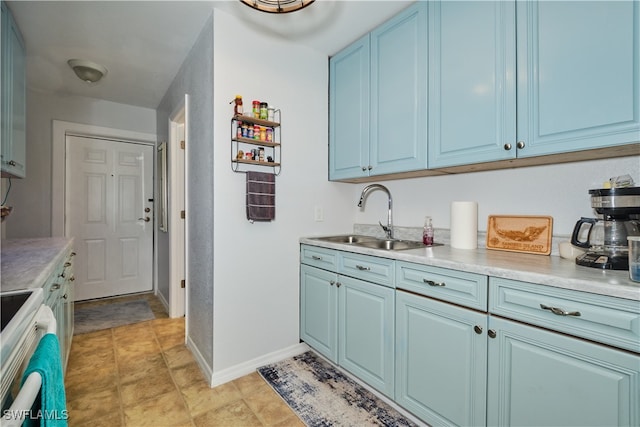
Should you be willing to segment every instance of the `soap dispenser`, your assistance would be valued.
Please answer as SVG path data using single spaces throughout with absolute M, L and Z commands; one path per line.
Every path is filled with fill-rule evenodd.
M 423 231 L 423 244 L 428 246 L 432 246 L 434 242 L 434 231 L 431 217 L 427 216 L 426 218 L 425 216 L 425 221 Z

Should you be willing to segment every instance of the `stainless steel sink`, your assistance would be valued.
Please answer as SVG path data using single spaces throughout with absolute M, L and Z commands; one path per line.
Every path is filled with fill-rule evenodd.
M 355 235 L 337 235 L 333 236 L 319 237 L 314 239 L 319 240 L 335 243 L 357 244 L 365 242 L 369 242 L 379 240 L 376 238 L 371 236 Z
M 415 241 L 388 239 L 382 239 L 370 236 L 356 235 L 337 235 L 335 236 L 318 237 L 314 239 L 328 242 L 350 244 L 357 246 L 365 247 L 390 251 L 395 251 L 422 248 L 427 247 L 421 242 Z M 431 246 L 441 246 L 441 244 L 436 243 Z
M 424 248 L 425 246 L 422 242 L 414 241 L 392 240 L 385 239 L 385 240 L 380 239 L 376 239 L 375 241 L 362 242 L 357 245 L 370 248 L 388 250 L 394 251 L 401 250 L 407 250 L 411 249 Z

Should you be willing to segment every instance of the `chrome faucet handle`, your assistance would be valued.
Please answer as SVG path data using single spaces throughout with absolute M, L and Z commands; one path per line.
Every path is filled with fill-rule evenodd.
M 379 224 L 381 227 L 385 232 L 388 239 L 393 239 L 393 229 L 390 227 L 383 225 L 379 220 Z

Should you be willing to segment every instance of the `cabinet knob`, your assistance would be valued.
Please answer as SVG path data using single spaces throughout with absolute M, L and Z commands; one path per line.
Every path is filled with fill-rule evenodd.
M 503 147 L 504 147 L 504 150 L 508 151 L 512 149 L 512 145 L 509 143 L 505 143 Z
M 53 284 L 51 287 L 50 292 L 52 292 L 56 290 L 60 289 L 61 285 L 59 284 Z
M 68 295 L 66 294 L 64 294 L 63 297 L 64 299 L 68 299 Z
M 312 255 L 312 259 L 315 260 L 322 260 L 322 257 L 314 255 Z
M 332 287 L 336 282 L 332 280 L 329 282 Z
M 525 142 L 523 141 L 518 141 L 516 145 L 518 149 L 523 149 L 525 146 Z
M 371 270 L 370 267 L 366 267 L 361 265 L 356 265 L 356 268 L 361 271 L 369 271 Z
M 361 168 L 363 172 L 366 172 L 367 171 L 367 167 L 364 166 Z
M 76 256 L 76 252 L 71 252 L 70 256 L 72 256 L 70 257 Z
M 7 162 L 9 166 L 16 166 L 16 162 L 13 160 L 11 160 Z
M 64 266 L 65 268 L 70 266 L 73 265 L 69 262 L 65 262 Z
M 474 326 L 474 332 L 475 330 L 476 334 L 482 334 L 483 330 L 481 326 L 477 325 Z
M 489 329 L 488 332 L 488 336 L 491 338 L 496 338 L 497 334 L 495 330 L 491 329 Z
M 368 167 L 368 170 L 372 170 L 373 168 L 370 164 Z
M 72 275 L 69 279 L 71 282 L 75 281 L 75 276 Z
M 336 282 L 336 285 L 338 288 L 343 285 L 339 282 Z

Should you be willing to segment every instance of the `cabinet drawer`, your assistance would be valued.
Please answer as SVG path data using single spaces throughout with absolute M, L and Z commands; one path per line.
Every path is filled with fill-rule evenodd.
M 494 314 L 555 330 L 640 353 L 640 304 L 635 301 L 540 285 L 498 278 L 490 278 L 490 287 L 489 311 Z
M 338 252 L 334 250 L 307 245 L 301 245 L 301 254 L 300 252 L 301 263 L 313 266 L 335 272 L 337 271 L 337 256 Z
M 488 280 L 487 276 L 435 267 L 403 262 L 397 262 L 396 281 L 396 288 L 405 290 L 483 311 L 487 311 L 487 287 Z
M 346 252 L 339 252 L 338 274 L 345 275 L 390 287 L 394 287 L 394 260 Z

